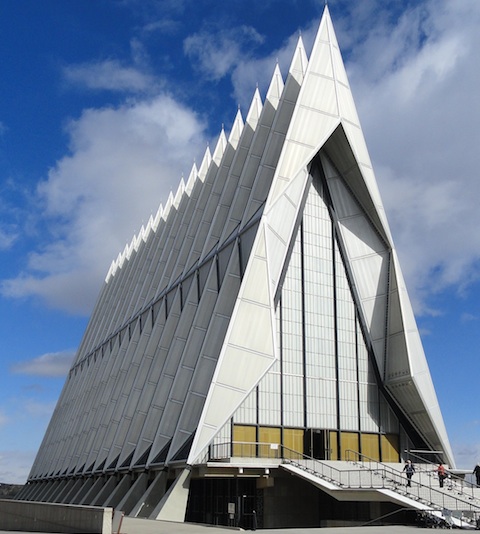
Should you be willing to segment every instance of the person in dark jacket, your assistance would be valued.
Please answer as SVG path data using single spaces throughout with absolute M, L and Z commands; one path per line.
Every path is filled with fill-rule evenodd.
M 473 475 L 474 473 L 476 477 L 476 483 L 480 488 L 480 464 L 479 466 L 478 462 L 473 471 Z
M 411 481 L 412 477 L 415 472 L 415 468 L 411 461 L 412 460 L 407 460 L 404 467 L 403 471 L 405 471 L 407 478 L 407 487 L 411 487 Z

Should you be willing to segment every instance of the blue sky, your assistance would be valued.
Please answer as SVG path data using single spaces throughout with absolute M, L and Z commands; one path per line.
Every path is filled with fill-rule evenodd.
M 200 162 L 207 145 L 214 146 L 223 123 L 228 132 L 239 106 L 245 114 L 257 83 L 263 96 L 277 61 L 285 75 L 300 31 L 308 50 L 323 11 L 324 0 L 231 0 L 227 3 L 216 0 L 0 0 L 0 315 L 0 481 L 24 483 L 102 283 L 112 261 L 191 170 L 194 161 Z M 480 209 L 480 95 L 479 88 L 480 4 L 477 0 L 329 0 L 329 6 L 415 312 L 458 467 L 471 468 L 480 457 L 479 383 L 480 379 Z

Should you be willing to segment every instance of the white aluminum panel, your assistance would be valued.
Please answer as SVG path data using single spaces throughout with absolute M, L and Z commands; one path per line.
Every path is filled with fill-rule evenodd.
M 339 174 L 336 168 L 334 167 L 329 159 L 321 155 L 321 162 L 323 171 L 328 182 L 334 179 L 338 179 Z M 355 160 L 353 158 L 349 165 L 355 164 Z M 349 155 L 347 151 L 347 157 Z M 337 160 L 338 158 L 334 158 Z M 341 159 L 344 160 L 344 158 Z
M 263 306 L 250 302 L 240 301 L 236 311 L 235 326 L 232 330 L 229 340 L 229 345 L 236 346 L 240 350 L 251 351 L 262 355 L 264 354 L 271 358 L 273 354 L 273 341 L 271 333 L 271 321 L 272 319 L 270 307 Z
M 297 175 L 302 168 L 308 164 L 315 154 L 312 151 L 312 147 L 292 141 L 287 138 L 284 144 L 283 151 L 284 149 L 283 155 L 286 157 L 280 158 L 276 174 L 278 178 L 273 184 L 270 192 L 273 198 L 276 200 L 282 195 L 292 179 Z
M 339 114 L 341 115 L 342 119 L 346 119 L 354 124 L 359 125 L 360 123 L 354 101 L 349 87 L 340 83 L 336 85 L 337 96 L 338 95 Z
M 362 302 L 362 307 L 372 341 L 379 340 L 384 346 L 385 340 L 385 316 L 387 309 L 386 305 L 387 301 L 386 296 L 382 297 L 378 297 L 369 299 L 364 299 Z
M 363 134 L 361 128 L 350 123 L 344 120 L 343 126 L 351 147 L 358 163 L 371 167 L 371 163 L 368 151 Z
M 406 288 L 400 288 L 398 295 L 400 299 L 400 303 L 404 328 L 406 332 L 418 332 L 416 321 L 410 301 L 408 295 Z
M 410 376 L 411 372 L 405 339 L 403 332 L 389 337 L 388 343 L 389 351 L 389 356 L 387 360 L 387 367 L 386 371 L 387 381 L 398 379 L 400 377 Z M 394 353 L 396 357 L 391 357 Z
M 334 38 L 335 40 L 335 35 L 332 35 L 332 26 L 330 23 L 330 29 L 328 24 L 329 16 L 328 7 L 325 3 L 324 13 L 320 22 L 319 29 L 318 27 L 315 43 L 321 44 L 322 43 L 330 43 Z M 310 58 L 311 61 L 314 58 Z
M 389 304 L 388 331 L 390 335 L 400 334 L 404 331 L 402 312 L 400 305 L 398 291 L 390 291 Z
M 272 231 L 285 245 L 289 242 L 296 216 L 297 208 L 283 195 L 277 202 L 274 209 L 270 210 L 267 215 L 267 221 L 268 227 L 267 234 L 267 246 L 269 261 L 273 261 L 277 260 L 277 257 L 273 255 L 273 252 L 270 246 Z M 284 261 L 284 254 L 283 251 L 279 259 Z M 272 272 L 277 271 L 273 267 Z
M 334 75 L 337 81 L 341 84 L 349 86 L 349 84 L 346 72 L 338 45 L 335 45 L 332 41 L 332 46 L 331 50 L 333 63 Z M 331 35 L 334 34 L 333 27 L 330 22 Z M 333 39 L 336 40 L 334 36 Z
M 350 259 L 354 259 L 375 254 L 379 265 L 376 270 L 378 273 L 381 264 L 387 256 L 385 244 L 380 239 L 368 221 L 362 215 L 358 215 L 345 219 L 341 220 L 340 224 L 343 236 L 348 253 Z
M 260 304 L 263 304 L 269 306 L 271 301 L 269 290 L 267 263 L 265 259 L 256 257 L 252 259 L 251 264 L 253 283 L 246 287 L 243 295 L 245 299 L 255 301 Z
M 328 42 L 319 42 L 315 44 L 315 48 L 312 52 L 308 67 L 309 71 L 314 73 L 319 74 L 327 78 L 333 78 L 334 75 L 332 65 L 331 57 L 330 46 Z
M 228 359 L 231 364 L 230 366 L 223 365 L 218 374 L 216 382 L 219 386 L 223 385 L 228 388 L 233 388 L 244 391 L 245 385 L 255 381 L 260 376 L 262 376 L 272 363 L 272 359 L 264 356 L 233 347 L 228 347 L 225 353 L 225 359 Z
M 338 116 L 339 112 L 337 104 L 337 96 L 334 80 L 329 80 L 322 76 L 311 74 L 308 80 L 308 84 L 302 94 L 301 107 L 306 109 L 302 116 L 305 118 L 309 112 L 315 110 L 325 114 Z M 292 130 L 292 138 L 296 140 L 305 142 L 307 141 L 297 136 L 297 133 Z M 310 133 L 306 128 L 302 135 L 307 137 Z M 296 124 L 302 124 L 302 120 L 298 116 Z M 315 117 L 319 116 L 315 113 Z
M 297 211 L 303 198 L 305 189 L 305 185 L 308 181 L 309 173 L 307 168 L 302 168 L 299 172 L 295 178 L 290 183 L 288 187 L 285 191 L 284 196 L 294 205 Z
M 406 332 L 406 342 L 409 355 L 409 361 L 412 374 L 414 378 L 418 375 L 423 375 L 428 376 L 431 382 L 428 364 L 424 354 L 422 343 L 417 329 L 413 331 Z M 433 388 L 433 384 L 430 382 L 430 387 L 424 391 L 425 395 L 432 395 L 431 400 L 436 399 L 436 395 Z M 426 405 L 430 406 L 430 400 Z
M 388 278 L 387 279 L 388 269 L 387 261 L 380 255 L 374 254 L 358 258 L 350 262 L 353 271 L 355 282 L 359 295 L 362 300 L 386 295 Z
M 378 187 L 373 169 L 368 165 L 364 165 L 360 163 L 359 165 L 361 173 L 374 205 L 373 209 L 375 209 L 375 214 L 382 222 L 383 230 L 389 237 L 391 243 L 391 238 L 390 231 L 384 208 Z M 374 214 L 372 212 L 371 217 L 375 220 Z
M 332 177 L 328 179 L 328 184 L 331 195 L 334 202 L 335 210 L 337 217 L 341 220 L 347 217 L 356 216 L 362 213 L 359 204 L 344 186 L 342 181 L 335 172 L 333 167 L 329 166 L 329 170 Z
M 196 448 L 194 443 L 203 443 L 208 444 L 221 427 L 225 424 L 225 405 L 229 406 L 238 407 L 245 398 L 245 392 L 232 389 L 216 383 L 210 391 L 209 408 L 206 415 L 198 428 L 189 458 L 189 463 L 194 461 L 202 449 L 202 447 Z

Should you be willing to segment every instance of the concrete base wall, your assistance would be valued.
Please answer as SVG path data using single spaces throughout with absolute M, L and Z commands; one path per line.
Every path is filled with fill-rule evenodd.
M 101 534 L 112 534 L 112 524 L 113 512 L 112 508 L 99 508 L 51 503 L 42 503 L 25 501 L 5 500 L 0 500 L 0 530 L 11 531 L 46 532 L 50 533 Z
M 149 519 L 153 519 L 176 522 L 184 522 L 186 513 L 188 498 L 191 473 L 189 469 L 183 469 L 177 477 L 167 492 L 151 514 Z
M 131 517 L 149 518 L 153 510 L 165 494 L 167 481 L 167 471 L 160 471 L 157 475 L 138 502 L 132 509 L 129 514 Z

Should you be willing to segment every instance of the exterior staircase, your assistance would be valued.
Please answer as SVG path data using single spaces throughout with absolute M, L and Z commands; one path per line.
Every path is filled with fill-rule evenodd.
M 439 483 L 432 464 L 415 464 L 416 471 L 411 482 L 411 487 L 407 486 L 402 464 L 390 464 L 367 460 L 337 461 L 323 461 L 305 457 L 301 458 L 283 458 L 281 467 L 319 487 L 339 500 L 351 500 L 361 492 L 370 492 L 369 499 L 388 500 L 412 509 L 418 510 L 421 515 L 429 520 L 432 525 L 442 525 L 450 528 L 475 529 L 480 518 L 480 488 L 473 487 L 459 479 L 453 478 L 446 479 L 443 488 L 439 488 Z

